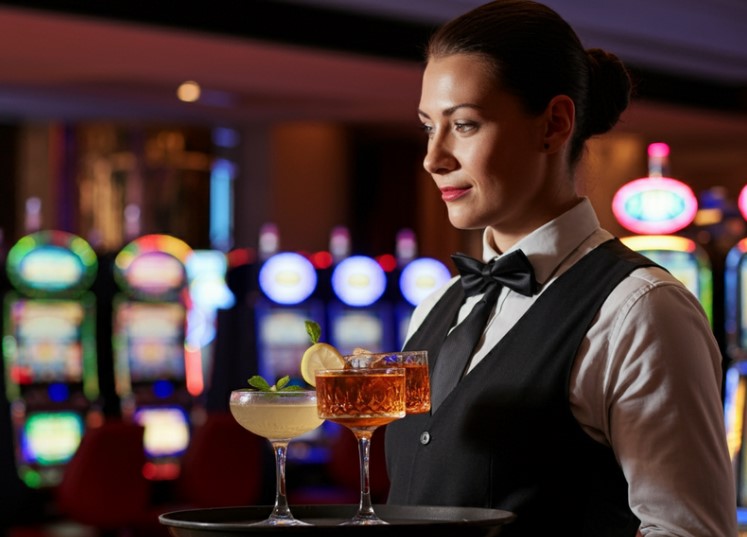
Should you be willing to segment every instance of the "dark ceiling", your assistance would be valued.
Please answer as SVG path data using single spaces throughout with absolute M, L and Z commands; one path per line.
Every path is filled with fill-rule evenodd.
M 436 24 L 480 3 L 472 0 L 255 0 L 245 3 L 214 0 L 207 4 L 155 3 L 147 9 L 134 2 L 57 1 L 0 2 L 0 34 L 5 45 L 0 48 L 0 116 L 11 118 L 81 118 L 174 119 L 215 123 L 309 119 L 372 122 L 413 121 L 419 90 L 421 48 Z M 599 46 L 617 52 L 632 68 L 643 107 L 657 104 L 651 121 L 663 128 L 661 115 L 671 109 L 673 118 L 722 124 L 728 129 L 747 129 L 747 4 L 744 0 L 687 0 L 627 1 L 547 0 L 576 27 L 587 46 Z M 204 89 L 202 101 L 188 105 L 175 100 L 175 87 L 183 80 L 198 80 Z M 645 121 L 650 114 L 637 112 L 634 121 Z

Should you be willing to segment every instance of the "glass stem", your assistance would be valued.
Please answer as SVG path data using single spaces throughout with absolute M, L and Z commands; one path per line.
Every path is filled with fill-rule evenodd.
M 360 486 L 361 492 L 358 516 L 369 517 L 373 518 L 376 517 L 373 508 L 371 499 L 369 465 L 370 455 L 370 444 L 373 430 L 357 430 L 356 434 L 358 441 L 360 476 Z
M 273 440 L 271 443 L 274 451 L 276 466 L 276 494 L 274 507 L 270 516 L 271 518 L 288 519 L 293 519 L 288 503 L 286 493 L 286 454 L 289 441 Z

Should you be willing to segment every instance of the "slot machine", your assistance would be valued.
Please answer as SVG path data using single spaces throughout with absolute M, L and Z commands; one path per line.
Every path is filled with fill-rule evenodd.
M 289 376 L 294 383 L 302 382 L 299 369 L 301 357 L 311 343 L 305 325 L 306 320 L 316 321 L 322 328 L 322 334 L 326 334 L 323 301 L 315 295 L 318 280 L 315 268 L 309 259 L 298 252 L 282 251 L 269 256 L 260 266 L 258 272 L 258 285 L 260 293 L 255 296 L 254 307 L 256 318 L 258 373 L 272 383 L 280 377 Z
M 374 258 L 363 255 L 352 255 L 339 262 L 332 271 L 331 282 L 333 297 L 327 304 L 327 312 L 330 342 L 343 354 L 351 354 L 357 346 L 373 352 L 382 352 L 394 350 L 396 342 L 392 306 L 385 296 L 387 277 L 383 268 Z
M 743 239 L 732 248 L 727 256 L 725 272 L 725 293 L 727 352 L 730 364 L 726 371 L 724 389 L 724 406 L 727 443 L 733 466 L 737 490 L 737 503 L 747 523 L 747 450 L 745 450 L 745 434 L 744 421 L 747 408 L 747 279 L 747 239 Z
M 363 255 L 351 255 L 351 241 L 349 231 L 345 226 L 337 226 L 331 231 L 329 252 L 331 261 L 320 279 L 320 286 L 324 291 L 323 298 L 326 304 L 326 317 L 329 328 L 328 341 L 344 354 L 349 354 L 357 347 L 379 352 L 394 349 L 392 306 L 387 293 L 389 275 L 387 269 L 391 270 L 390 255 L 384 255 L 373 258 Z
M 74 455 L 87 428 L 99 425 L 103 420 L 99 388 L 96 346 L 95 316 L 96 300 L 90 288 L 97 275 L 98 260 L 94 251 L 85 240 L 73 234 L 57 230 L 45 230 L 28 234 L 16 242 L 7 254 L 6 267 L 11 287 L 4 300 L 4 332 L 3 351 L 6 395 L 9 402 L 15 445 L 16 468 L 23 482 L 31 488 L 49 488 L 60 484 L 66 464 Z
M 626 183 L 614 195 L 612 205 L 613 212 L 620 224 L 628 230 L 637 234 L 621 238 L 623 243 L 645 255 L 668 270 L 686 286 L 699 300 L 709 319 L 713 324 L 713 271 L 710 259 L 704 248 L 689 238 L 676 234 L 692 223 L 698 210 L 698 200 L 689 186 L 678 180 L 664 175 L 668 168 L 669 146 L 663 143 L 655 143 L 648 146 L 649 175 Z
M 309 259 L 300 253 L 289 251 L 278 251 L 265 259 L 259 266 L 257 276 L 258 293 L 254 294 L 251 304 L 255 314 L 256 354 L 258 373 L 271 383 L 284 376 L 289 376 L 292 384 L 305 385 L 300 373 L 300 358 L 311 343 L 305 324 L 307 320 L 317 322 L 322 328 L 322 337 L 326 333 L 323 301 L 315 294 L 318 280 L 315 268 Z M 328 459 L 327 434 L 321 430 L 324 426 L 295 440 L 289 446 L 287 454 L 288 463 L 309 467 L 321 464 Z M 248 387 L 247 378 L 234 379 L 235 387 Z M 248 362 L 255 357 L 242 357 Z
M 152 234 L 136 238 L 119 251 L 114 259 L 113 276 L 121 291 L 113 298 L 113 352 L 115 389 L 119 397 L 123 418 L 145 426 L 144 445 L 147 461 L 144 473 L 149 479 L 159 481 L 175 479 L 179 475 L 181 457 L 189 444 L 193 412 L 200 410 L 196 402 L 204 388 L 203 364 L 200 352 L 187 346 L 189 300 L 187 266 L 193 251 L 186 243 L 170 235 Z
M 725 261 L 724 278 L 726 352 L 729 363 L 725 373 L 724 390 L 724 410 L 727 442 L 736 481 L 738 518 L 741 531 L 747 529 L 747 451 L 746 432 L 744 422 L 747 415 L 747 238 L 742 238 L 729 250 Z M 747 186 L 740 193 L 738 204 L 743 217 L 747 219 Z

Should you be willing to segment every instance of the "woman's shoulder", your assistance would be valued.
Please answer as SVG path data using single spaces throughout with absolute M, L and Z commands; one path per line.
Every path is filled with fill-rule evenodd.
M 618 317 L 626 313 L 646 311 L 654 316 L 681 313 L 685 311 L 697 312 L 697 317 L 706 318 L 703 306 L 693 290 L 663 267 L 657 265 L 636 268 L 611 292 L 606 302 L 607 308 L 617 312 Z
M 664 267 L 657 265 L 641 267 L 634 270 L 629 276 L 630 284 L 634 286 L 647 287 L 658 287 L 662 286 L 667 287 L 671 286 L 689 291 L 687 285 L 681 280 Z

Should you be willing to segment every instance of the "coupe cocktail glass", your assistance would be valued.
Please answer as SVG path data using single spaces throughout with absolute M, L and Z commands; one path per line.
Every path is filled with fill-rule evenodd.
M 320 426 L 325 419 L 319 417 L 317 406 L 317 395 L 315 390 L 291 391 L 260 391 L 249 389 L 239 389 L 231 391 L 229 405 L 232 415 L 241 426 L 253 433 L 268 439 L 273 448 L 276 466 L 276 494 L 274 507 L 268 518 L 252 525 L 278 526 L 309 525 L 294 518 L 290 510 L 286 495 L 286 478 L 285 473 L 287 448 L 290 441 Z
M 371 368 L 394 367 L 403 367 L 406 371 L 406 414 L 417 414 L 429 412 L 431 407 L 429 371 L 428 364 L 428 351 L 420 351 L 408 351 L 373 353 L 369 352 L 360 352 L 350 355 L 344 356 L 346 367 L 360 368 L 365 367 Z
M 319 417 L 343 425 L 352 431 L 358 442 L 360 477 L 360 500 L 357 514 L 344 524 L 363 525 L 388 524 L 375 514 L 371 499 L 369 470 L 370 444 L 373 433 L 379 427 L 404 417 L 406 413 L 405 398 L 405 369 L 400 367 L 388 368 L 349 368 L 329 370 L 318 370 L 315 376 L 316 382 L 318 413 Z

